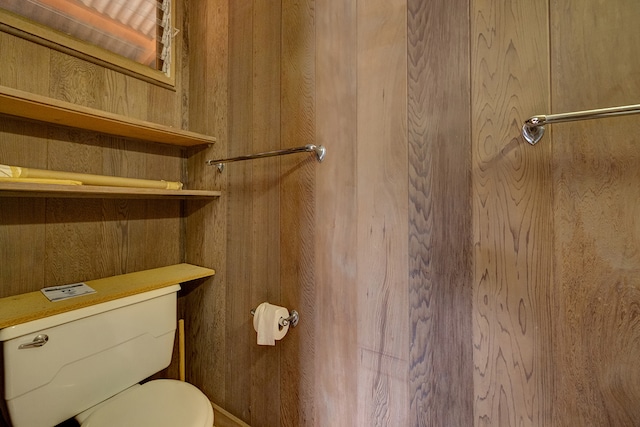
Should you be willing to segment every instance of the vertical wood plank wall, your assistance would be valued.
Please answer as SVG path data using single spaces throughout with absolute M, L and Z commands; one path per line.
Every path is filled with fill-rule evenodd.
M 106 110 L 215 135 L 216 145 L 186 151 L 0 117 L 0 163 L 137 177 L 188 181 L 190 188 L 222 189 L 225 195 L 215 203 L 114 200 L 0 199 L 0 296 L 6 296 L 61 284 L 185 261 L 216 268 L 217 275 L 200 286 L 184 288 L 179 308 L 187 323 L 187 377 L 219 405 L 252 426 L 442 426 L 446 425 L 509 426 L 635 425 L 640 417 L 640 345 L 639 227 L 636 218 L 640 208 L 638 116 L 551 126 L 537 147 L 527 146 L 520 137 L 521 122 L 530 115 L 639 103 L 637 1 L 515 0 L 269 1 L 183 0 L 178 9 L 180 26 L 177 92 L 167 91 L 0 32 L 0 84 Z M 265 300 L 299 310 L 301 323 L 273 348 L 257 347 L 249 310 Z M 204 164 L 205 159 L 308 144 L 325 144 L 329 154 L 322 165 L 303 155 L 232 164 L 221 174 Z
M 228 177 L 227 319 L 236 319 L 226 327 L 226 392 L 219 404 L 253 426 L 350 425 L 428 425 L 468 423 L 472 421 L 470 139 L 470 97 L 468 28 L 457 25 L 456 16 L 468 16 L 469 2 L 434 2 L 426 9 L 421 2 L 280 2 L 265 9 L 259 1 L 230 2 L 230 85 L 229 154 L 234 155 L 314 143 L 327 146 L 327 159 L 320 165 L 311 158 L 295 156 L 230 165 L 225 172 Z M 248 311 L 266 299 L 299 310 L 301 323 L 273 348 L 257 347 Z M 430 67 L 430 57 L 438 57 L 439 70 Z M 280 268 L 280 280 L 272 274 Z M 280 91 L 279 103 L 272 93 Z M 451 55 L 460 48 L 464 55 Z
M 473 226 L 474 251 L 473 304 L 474 418 L 477 426 L 509 425 L 537 426 L 550 424 L 551 384 L 551 344 L 552 340 L 550 298 L 553 287 L 552 194 L 550 145 L 548 141 L 534 149 L 523 142 L 519 128 L 523 120 L 537 111 L 546 111 L 550 108 L 549 91 L 548 11 L 546 2 L 540 1 L 534 8 L 529 1 L 488 0 L 472 2 L 471 29 Z
M 407 386 L 409 357 L 408 310 L 407 240 L 408 220 L 407 139 L 407 64 L 406 1 L 376 1 L 357 3 L 357 82 L 356 163 L 347 166 L 356 169 L 357 209 L 357 252 L 355 256 L 358 274 L 356 283 L 357 294 L 352 306 L 357 312 L 358 390 L 357 425 L 406 425 L 409 403 Z M 333 179 L 319 174 L 321 179 Z M 331 126 L 328 122 L 320 126 Z
M 317 233 L 315 223 L 317 216 L 315 207 L 317 163 L 310 155 L 282 157 L 279 171 L 275 171 L 281 183 L 279 191 L 280 205 L 279 255 L 281 289 L 280 298 L 281 304 L 305 314 L 305 318 L 281 347 L 280 408 L 280 425 L 287 427 L 302 425 L 312 425 L 316 408 L 314 367 L 317 344 L 314 340 L 318 324 L 314 322 L 317 306 L 315 292 L 315 241 Z M 315 143 L 315 115 L 317 92 L 315 88 L 316 75 L 315 18 L 315 1 L 304 0 L 299 2 L 281 1 L 281 92 L 280 96 L 281 114 L 281 148 L 300 146 Z M 265 388 L 270 389 L 273 383 L 266 383 Z
M 186 380 L 199 387 L 213 402 L 223 402 L 227 384 L 225 373 L 228 349 L 226 337 L 226 327 L 236 321 L 227 305 L 227 271 L 225 267 L 227 257 L 226 210 L 230 204 L 227 198 L 223 197 L 213 203 L 190 201 L 185 205 L 185 260 L 190 263 L 211 267 L 216 270 L 216 275 L 193 289 L 185 288 L 179 309 L 185 320 Z M 186 169 L 190 188 L 225 190 L 227 183 L 225 175 L 219 174 L 215 168 L 204 164 L 207 159 L 223 158 L 227 155 L 228 125 L 228 31 L 228 1 L 184 0 L 182 4 L 185 18 L 182 24 L 185 40 L 185 47 L 181 52 L 185 59 L 183 72 L 189 89 L 186 99 L 188 124 L 190 130 L 217 136 L 217 142 L 211 147 L 198 147 L 188 151 Z
M 600 191 L 600 204 L 614 203 L 616 216 L 611 228 L 635 230 L 631 139 L 622 159 L 609 166 L 593 160 L 584 167 L 597 168 L 594 180 L 602 179 L 605 171 L 613 170 L 621 183 L 586 191 L 582 205 L 574 206 L 572 184 L 564 184 L 575 168 L 558 162 L 559 130 L 548 129 L 546 139 L 535 148 L 525 145 L 520 136 L 521 122 L 530 115 L 558 109 L 566 100 L 581 96 L 583 103 L 565 109 L 598 107 L 596 91 L 581 91 L 578 85 L 604 85 L 603 93 L 636 94 L 632 72 L 635 63 L 614 56 L 617 45 L 630 57 L 636 30 L 631 28 L 634 6 L 620 0 L 609 13 L 588 2 L 585 16 L 567 12 L 586 9 L 563 2 L 486 1 L 381 3 L 325 2 L 314 4 L 315 73 L 301 74 L 315 79 L 315 140 L 330 149 L 325 164 L 315 166 L 314 261 L 301 254 L 298 263 L 312 263 L 315 290 L 312 332 L 314 355 L 313 417 L 298 419 L 299 425 L 329 425 L 339 420 L 345 425 L 563 425 L 593 417 L 609 425 L 633 425 L 638 370 L 630 361 L 638 332 L 633 260 L 636 236 L 628 233 L 608 245 L 626 254 L 616 262 L 630 269 L 629 275 L 618 270 L 615 295 L 594 290 L 579 316 L 572 309 L 586 291 L 574 289 L 583 282 L 570 277 L 584 262 L 585 237 L 594 233 L 570 222 L 585 209 L 594 221 L 611 221 L 596 212 L 590 193 Z M 597 337 L 616 328 L 622 336 L 611 342 L 619 357 L 600 353 L 601 368 L 580 359 L 600 347 L 598 341 L 587 346 L 587 313 L 600 323 Z M 589 45 L 611 53 L 601 61 L 617 69 L 614 80 L 584 72 L 596 62 L 584 52 Z M 302 245 L 299 234 L 281 241 L 280 258 L 284 262 Z M 279 215 L 296 215 L 291 209 L 304 210 L 282 191 Z M 281 424 L 286 425 L 296 403 L 281 395 Z M 616 306 L 618 321 L 595 309 L 596 300 Z M 604 29 L 586 43 L 580 37 L 587 27 Z M 617 121 L 627 136 L 634 122 L 631 118 Z M 292 357 L 285 339 L 279 358 Z M 632 99 L 611 98 L 610 105 L 636 102 Z M 393 11 L 406 8 L 406 24 Z M 288 80 L 282 79 L 281 90 L 289 96 Z M 578 74 L 585 75 L 578 83 L 567 83 Z M 395 55 L 406 55 L 408 69 L 402 63 Z M 568 236 L 577 247 L 565 247 Z M 281 2 L 283 17 L 290 4 Z M 283 145 L 297 145 L 283 136 Z M 309 345 L 300 334 L 298 345 Z M 283 384 L 290 373 L 281 370 Z M 610 277 L 608 268 L 597 275 Z M 590 371 L 602 372 L 590 380 Z M 402 391 L 394 386 L 406 381 Z M 602 75 L 611 72 L 602 64 Z
M 314 282 L 316 311 L 314 332 L 315 364 L 314 374 L 316 378 L 313 396 L 316 401 L 315 417 L 309 425 L 330 425 L 338 420 L 347 425 L 357 425 L 358 407 L 358 321 L 357 300 L 359 292 L 356 254 L 358 250 L 357 229 L 358 210 L 357 163 L 357 3 L 332 0 L 316 5 L 316 57 L 323 59 L 316 61 L 316 142 L 327 147 L 329 157 L 320 165 L 316 166 L 316 197 L 315 278 Z
M 474 425 L 562 426 L 579 425 L 633 426 L 638 424 L 640 366 L 637 361 L 640 326 L 640 298 L 637 272 L 640 265 L 636 249 L 640 239 L 636 219 L 638 207 L 638 117 L 553 125 L 536 147 L 527 146 L 518 135 L 522 121 L 531 115 L 557 113 L 637 103 L 639 98 L 637 49 L 640 31 L 635 22 L 639 12 L 637 3 L 625 0 L 603 3 L 595 1 L 579 2 L 569 0 L 538 2 L 492 0 L 472 2 L 471 37 L 472 56 L 474 291 Z
M 562 124 L 553 127 L 551 138 L 544 142 L 553 144 L 553 180 L 555 184 L 554 237 L 556 264 L 553 312 L 560 314 L 553 319 L 555 337 L 553 351 L 556 366 L 553 417 L 557 425 L 597 425 L 634 426 L 640 422 L 640 276 L 640 132 L 640 116 Z M 560 112 L 634 104 L 640 99 L 639 57 L 640 35 L 637 19 L 640 14 L 640 4 L 627 0 L 611 2 L 559 0 L 551 3 L 551 90 L 553 111 Z
M 408 1 L 408 53 L 409 221 L 409 282 L 410 360 L 409 384 L 410 418 L 405 425 L 422 426 L 467 426 L 473 423 L 473 398 L 471 332 L 471 268 L 472 264 L 471 241 L 471 107 L 469 26 L 461 24 L 469 21 L 469 0 L 451 1 Z

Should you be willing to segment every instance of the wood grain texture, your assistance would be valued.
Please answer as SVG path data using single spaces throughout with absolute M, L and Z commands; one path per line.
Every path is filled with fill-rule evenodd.
M 106 92 L 105 79 L 106 72 L 96 64 L 88 63 L 79 59 L 55 51 L 51 51 L 51 69 L 49 78 L 51 82 L 49 93 L 50 97 L 71 103 L 97 109 L 101 108 L 104 102 L 101 96 L 101 94 Z
M 282 123 L 280 102 L 283 80 L 281 76 L 282 58 L 281 49 L 283 44 L 281 31 L 286 27 L 282 21 L 285 14 L 280 1 L 273 0 L 268 2 L 253 2 L 252 37 L 253 56 L 251 74 L 252 96 L 249 100 L 252 111 L 252 136 L 248 153 L 267 151 L 282 148 L 281 131 Z M 250 285 L 251 306 L 255 307 L 265 301 L 278 305 L 286 306 L 282 299 L 282 289 L 285 282 L 281 282 L 281 199 L 280 186 L 281 174 L 279 157 L 250 162 L 247 166 L 252 168 L 251 192 L 246 194 L 251 197 L 246 201 L 252 204 L 252 215 L 251 224 L 247 224 L 252 231 L 250 259 L 252 263 Z M 294 407 L 297 403 L 296 398 L 285 401 L 281 398 L 284 385 L 293 379 L 284 380 L 281 366 L 283 346 L 257 346 L 251 317 L 248 330 L 252 333 L 251 352 L 251 371 L 252 383 L 250 404 L 252 413 L 250 424 L 255 427 L 284 426 L 282 409 L 288 404 Z
M 3 62 L 3 66 L 0 69 L 0 84 L 22 90 L 26 90 L 39 95 L 49 96 L 50 53 L 49 49 L 0 31 L 0 50 Z
M 44 267 L 45 249 L 44 236 L 45 200 L 0 199 L 0 276 L 0 295 L 4 297 L 39 289 L 44 282 Z M 0 84 L 24 89 L 28 88 L 39 94 L 44 94 L 48 92 L 49 53 L 46 49 L 0 31 L 0 54 L 2 61 L 0 68 Z M 0 121 L 0 157 L 4 164 L 30 164 L 34 167 L 46 167 L 47 161 L 46 139 L 48 130 L 43 125 L 33 125 L 27 122 L 3 118 Z
M 407 73 L 407 16 L 406 1 L 383 1 L 358 3 L 357 52 L 358 91 L 357 152 L 358 219 L 357 236 L 359 245 L 357 257 L 358 273 L 358 356 L 360 361 L 358 383 L 358 425 L 407 425 L 409 409 L 408 387 L 409 359 L 407 245 L 408 215 Z
M 318 164 L 312 157 L 304 156 L 281 156 L 280 177 L 280 223 L 279 238 L 281 247 L 279 255 L 281 291 L 281 304 L 298 311 L 304 320 L 282 340 L 280 370 L 281 405 L 280 426 L 291 427 L 301 425 L 313 425 L 315 405 L 314 397 L 315 387 L 314 370 L 316 346 L 314 340 L 318 326 L 314 321 L 317 308 L 315 300 L 315 188 L 315 176 Z M 282 2 L 281 38 L 282 42 L 281 85 L 281 149 L 315 143 L 315 105 L 316 101 L 315 82 L 316 77 L 315 22 L 315 1 L 304 0 L 297 2 Z
M 46 201 L 17 198 L 0 198 L 0 255 L 2 262 L 0 286 L 0 296 L 4 297 L 42 288 L 44 281 L 45 266 L 43 261 L 45 257 L 45 243 L 43 237 L 45 230 Z M 31 164 L 40 167 L 47 165 L 46 144 L 40 141 L 46 140 L 46 129 L 42 126 L 32 126 L 27 122 L 15 120 L 0 120 L 0 157 L 3 161 L 18 164 Z M 29 146 L 31 150 L 25 150 L 24 146 Z
M 640 351 L 640 230 L 638 220 L 640 212 L 640 153 L 638 149 L 640 122 L 637 117 L 620 118 L 554 125 L 550 138 L 542 142 L 553 145 L 555 200 L 556 285 L 554 295 L 554 328 L 555 336 L 553 356 L 556 368 L 553 416 L 555 425 L 582 425 L 634 426 L 640 419 L 640 366 L 637 362 Z M 634 1 L 618 0 L 605 4 L 595 1 L 580 2 L 560 0 L 551 2 L 552 101 L 555 113 L 636 103 L 640 96 L 640 84 L 637 77 L 640 60 L 636 54 L 640 33 L 635 17 L 640 13 L 640 5 Z
M 357 303 L 359 292 L 357 284 L 358 272 L 357 263 L 358 243 L 357 239 L 358 203 L 357 172 L 357 105 L 357 15 L 356 2 L 334 0 L 316 3 L 316 143 L 326 146 L 328 151 L 326 161 L 316 166 L 315 239 L 315 302 L 314 330 L 315 351 L 314 418 L 307 420 L 306 425 L 320 426 L 331 425 L 338 419 L 345 425 L 357 426 L 358 388 L 358 368 L 360 359 L 358 354 Z
M 470 174 L 471 130 L 469 27 L 461 24 L 469 20 L 469 0 L 460 1 L 408 2 L 408 60 L 409 210 L 409 279 L 410 357 L 409 388 L 411 403 L 409 424 L 415 426 L 473 425 L 472 315 L 471 178 Z
M 228 290 L 226 263 L 226 220 L 227 202 L 224 197 L 212 204 L 204 204 L 196 201 L 188 203 L 185 209 L 185 256 L 189 262 L 212 266 L 221 274 L 186 293 L 183 303 L 186 333 L 187 380 L 197 386 L 214 402 L 224 407 L 226 388 L 225 374 L 230 350 L 226 336 L 226 327 L 236 320 L 228 309 L 226 294 Z M 183 43 L 188 59 L 188 82 L 183 83 L 189 90 L 181 95 L 187 102 L 189 128 L 199 132 L 219 135 L 220 146 L 189 150 L 186 165 L 187 182 L 194 188 L 226 190 L 226 181 L 214 168 L 205 165 L 205 160 L 215 155 L 224 155 L 227 148 L 228 59 L 228 23 L 229 3 L 225 1 L 184 1 L 185 19 L 188 25 Z
M 2 262 L 0 297 L 5 297 L 39 289 L 45 281 L 44 277 L 45 271 L 43 260 L 45 255 L 45 243 L 42 237 L 44 233 L 45 200 L 3 199 L 0 202 L 0 258 Z
M 306 424 L 313 416 L 310 403 L 313 388 L 307 381 L 311 374 L 307 365 L 313 361 L 312 333 L 313 321 L 304 322 L 274 347 L 257 347 L 249 310 L 264 301 L 297 309 L 305 318 L 313 319 L 312 280 L 313 239 L 312 234 L 313 191 L 310 186 L 315 165 L 298 156 L 287 158 L 266 159 L 230 165 L 225 172 L 228 176 L 229 219 L 227 233 L 228 277 L 227 308 L 229 319 L 235 319 L 227 329 L 228 376 L 224 408 L 251 425 L 260 426 Z M 233 2 L 230 11 L 230 135 L 229 156 L 313 143 L 313 11 L 309 3 L 273 5 L 259 2 Z
M 239 162 L 227 168 L 228 220 L 226 239 L 228 283 L 226 299 L 229 322 L 226 332 L 228 362 L 225 371 L 225 401 L 218 403 L 225 409 L 247 423 L 251 423 L 252 417 L 259 414 L 251 412 L 252 380 L 251 376 L 252 348 L 256 340 L 250 313 L 254 301 L 251 300 L 252 258 L 253 211 L 251 182 L 253 169 L 251 162 Z M 230 4 L 229 17 L 230 74 L 229 83 L 229 143 L 226 154 L 233 156 L 251 152 L 253 140 L 253 93 L 254 87 L 252 83 L 253 65 L 253 20 L 255 16 L 252 1 L 240 1 Z
M 472 148 L 474 271 L 473 318 L 475 426 L 503 425 L 534 426 L 549 425 L 552 399 L 551 344 L 551 311 L 549 293 L 553 288 L 552 271 L 552 187 L 549 145 L 532 151 L 519 137 L 522 120 L 538 111 L 549 110 L 549 92 L 548 12 L 543 1 L 536 7 L 525 1 L 488 0 L 472 3 L 471 25 L 472 85 Z

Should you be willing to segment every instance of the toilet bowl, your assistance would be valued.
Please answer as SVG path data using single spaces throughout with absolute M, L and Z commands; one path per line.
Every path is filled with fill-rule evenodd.
M 195 387 L 188 383 L 175 380 L 167 380 L 163 379 L 148 382 L 141 385 L 137 384 L 102 403 L 83 412 L 75 417 L 82 427 L 134 427 L 211 427 L 213 423 L 213 411 L 209 400 Z
M 169 366 L 172 357 L 176 324 L 176 308 L 178 284 L 16 325 L 0 330 L 4 363 L 4 398 L 13 427 L 39 427 L 54 426 L 73 417 L 84 427 L 177 427 L 213 427 L 213 408 L 207 397 L 193 385 L 181 381 L 161 379 L 143 382 L 147 378 Z

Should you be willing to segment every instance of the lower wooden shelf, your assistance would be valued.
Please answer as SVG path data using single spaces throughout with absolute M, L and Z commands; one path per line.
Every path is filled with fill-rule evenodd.
M 0 298 L 0 329 L 85 307 L 152 290 L 197 279 L 213 276 L 216 272 L 212 269 L 184 263 L 147 270 L 84 282 L 97 292 L 90 294 L 55 302 L 51 302 L 39 291 L 22 294 L 4 298 Z
M 83 185 L 68 185 L 28 183 L 0 182 L 0 197 L 34 197 L 65 198 L 108 198 L 157 199 L 171 198 L 180 199 L 207 199 L 221 197 L 221 191 L 193 190 L 170 190 L 124 187 L 93 186 Z

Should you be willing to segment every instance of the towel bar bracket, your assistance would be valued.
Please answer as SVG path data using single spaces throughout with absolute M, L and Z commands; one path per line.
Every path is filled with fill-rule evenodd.
M 546 124 L 546 116 L 534 116 L 526 120 L 522 128 L 522 134 L 525 139 L 529 144 L 534 145 L 541 140 L 544 134 L 545 130 L 544 124 Z

